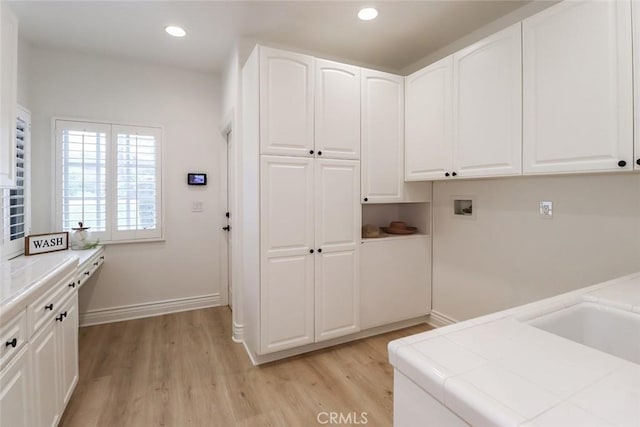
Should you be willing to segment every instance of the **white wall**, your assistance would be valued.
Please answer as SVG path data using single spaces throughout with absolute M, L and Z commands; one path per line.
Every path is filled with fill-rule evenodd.
M 226 163 L 226 145 L 220 133 L 220 107 L 221 91 L 219 77 L 216 75 L 31 47 L 29 87 L 33 117 L 33 232 L 47 232 L 58 228 L 52 222 L 52 156 L 54 152 L 51 131 L 52 116 L 94 119 L 145 125 L 162 125 L 164 129 L 164 160 L 165 242 L 111 245 L 106 248 L 107 259 L 96 279 L 89 280 L 80 291 L 81 312 L 185 298 L 203 297 L 208 304 L 220 300 L 226 304 L 226 291 L 221 282 L 220 253 L 224 236 L 222 229 L 225 208 L 221 200 L 220 172 Z M 208 172 L 209 182 L 205 188 L 186 186 L 186 174 L 190 171 Z M 203 201 L 204 213 L 191 213 L 191 201 Z
M 433 194 L 433 310 L 457 320 L 463 320 L 550 296 L 640 270 L 640 174 L 622 174 L 508 178 L 502 179 L 435 182 Z M 473 209 L 477 216 L 475 220 L 452 216 L 452 200 L 455 196 L 471 196 L 476 199 Z M 539 203 L 544 200 L 553 202 L 553 219 L 543 219 L 539 214 Z
M 31 52 L 31 44 L 23 38 L 19 38 L 18 43 L 18 64 L 17 87 L 17 103 L 30 110 L 30 94 L 28 78 L 29 79 L 30 64 L 29 64 Z

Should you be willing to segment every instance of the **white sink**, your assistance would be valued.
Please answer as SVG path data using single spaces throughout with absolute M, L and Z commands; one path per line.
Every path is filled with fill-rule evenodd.
M 527 322 L 530 325 L 571 340 L 638 364 L 640 364 L 640 314 L 594 303 L 584 302 L 533 319 Z

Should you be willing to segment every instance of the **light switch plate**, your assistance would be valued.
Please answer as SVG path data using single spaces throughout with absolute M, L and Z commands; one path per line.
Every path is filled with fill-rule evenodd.
M 540 214 L 543 218 L 547 219 L 551 219 L 553 216 L 553 202 L 549 201 L 541 201 L 540 204 Z
M 203 212 L 203 202 L 201 201 L 194 201 L 192 202 L 191 211 L 194 212 Z

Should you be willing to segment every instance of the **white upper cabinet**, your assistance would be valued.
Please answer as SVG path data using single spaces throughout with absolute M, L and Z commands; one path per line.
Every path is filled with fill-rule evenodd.
M 452 57 L 449 56 L 405 78 L 406 89 L 405 142 L 405 180 L 410 181 L 440 179 L 445 177 L 445 173 L 451 171 L 452 165 L 452 82 Z
M 521 43 L 521 24 L 518 23 L 453 54 L 453 163 L 452 172 L 461 177 L 483 177 L 521 174 L 522 120 L 522 98 Z
M 632 8 L 633 18 L 632 26 L 633 30 L 633 57 L 634 65 L 633 63 L 634 97 L 634 157 L 634 170 L 640 170 L 640 4 L 635 3 Z
M 0 132 L 0 187 L 13 187 L 16 183 L 16 138 L 17 94 L 17 54 L 18 32 L 18 21 L 3 1 L 0 5 Z
M 360 159 L 360 68 L 335 62 L 315 58 L 315 152 L 318 157 L 341 159 Z
M 261 154 L 267 154 L 301 156 L 309 156 L 309 152 L 314 149 L 314 104 L 313 99 L 314 61 L 313 57 L 265 47 L 260 47 L 260 140 Z
M 317 161 L 315 170 L 316 180 L 316 245 L 317 251 L 315 269 L 315 338 L 317 342 L 360 331 L 359 298 L 359 259 L 361 227 L 361 206 L 359 202 L 360 165 L 358 161 L 333 160 L 323 159 Z
M 362 74 L 362 192 L 363 201 L 371 203 L 394 202 L 403 202 L 404 166 L 403 156 L 404 148 L 404 77 L 371 70 L 363 69 Z
M 632 60 L 631 9 L 630 1 L 577 2 L 565 1 L 523 21 L 523 173 L 529 174 L 631 170 L 633 161 Z

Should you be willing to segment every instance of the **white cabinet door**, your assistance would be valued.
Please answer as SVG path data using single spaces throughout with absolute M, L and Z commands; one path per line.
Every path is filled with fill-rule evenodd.
M 359 331 L 359 253 L 361 226 L 361 208 L 359 200 L 360 167 L 357 161 L 324 160 L 316 161 L 316 245 L 317 249 L 315 271 L 315 338 L 317 342 L 345 335 Z
M 261 305 L 261 353 L 264 354 L 314 342 L 314 260 L 310 251 L 314 249 L 314 186 L 313 159 L 309 158 L 262 156 L 261 163 L 261 289 L 260 293 Z
M 268 154 L 302 156 L 309 156 L 309 152 L 314 149 L 313 108 L 313 73 L 314 69 L 312 57 L 264 47 L 260 47 L 260 145 L 262 154 Z
M 404 168 L 403 154 L 404 150 L 404 84 L 403 77 L 367 69 L 362 69 L 362 184 L 361 193 L 363 201 L 370 203 L 403 202 Z
M 634 91 L 634 170 L 640 170 L 640 4 L 634 3 L 632 8 L 633 18 L 632 26 L 633 34 L 633 69 Z
M 0 122 L 0 187 L 15 187 L 16 171 L 16 146 L 15 142 L 16 130 L 17 102 L 17 54 L 18 32 L 18 21 L 5 4 L 0 4 Z
M 406 109 L 405 118 L 405 180 L 410 181 L 445 179 L 445 173 L 452 172 L 452 93 L 452 57 L 449 56 L 405 78 Z
M 521 174 L 522 120 L 521 23 L 518 23 L 462 50 L 453 54 L 453 172 L 460 177 L 483 177 Z
M 360 68 L 348 65 L 320 59 L 315 59 L 315 151 L 318 157 L 341 159 L 360 159 Z
M 23 427 L 30 427 L 34 425 L 32 418 L 32 409 L 31 404 L 34 398 L 39 392 L 39 390 L 31 390 L 31 374 L 29 355 L 30 357 L 29 346 L 24 346 L 20 353 L 16 355 L 12 361 L 0 374 L 0 426 Z
M 60 417 L 58 371 L 59 367 L 58 358 L 56 332 L 57 326 L 53 320 L 43 326 L 30 343 L 32 353 L 33 381 L 35 393 L 33 393 L 34 413 L 35 417 L 34 422 L 34 426 L 39 427 L 49 427 L 56 426 Z
M 523 173 L 528 174 L 562 172 L 631 170 L 633 159 L 631 16 L 630 1 L 584 2 L 566 1 L 551 7 L 523 21 Z
M 362 244 L 361 255 L 361 277 L 363 285 L 361 289 L 361 328 L 364 329 L 409 319 L 428 314 L 431 309 L 431 236 L 410 236 L 402 239 L 368 239 Z
M 63 314 L 62 321 L 56 323 L 57 329 L 56 333 L 58 342 L 60 366 L 60 385 L 59 404 L 61 408 L 64 408 L 68 402 L 78 380 L 78 311 L 77 292 L 73 292 L 72 297 L 62 304 L 59 314 Z

